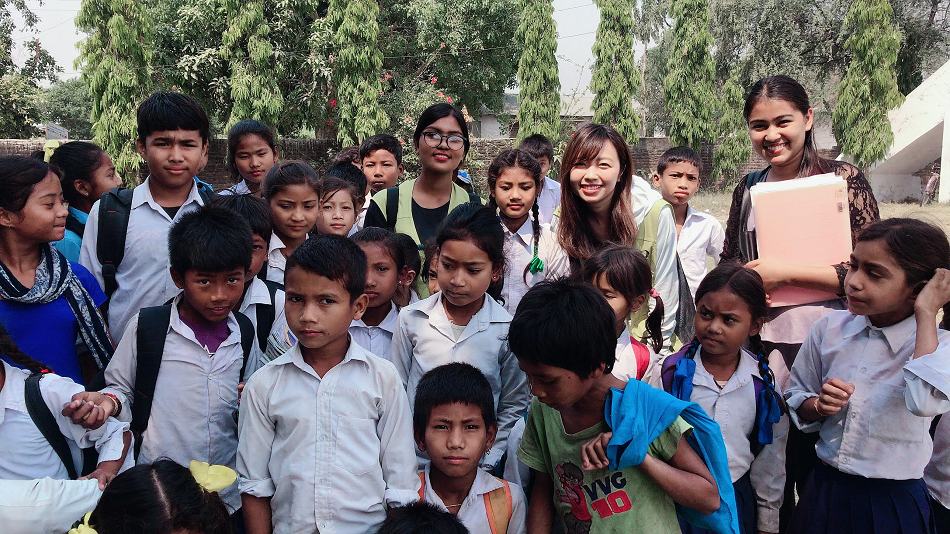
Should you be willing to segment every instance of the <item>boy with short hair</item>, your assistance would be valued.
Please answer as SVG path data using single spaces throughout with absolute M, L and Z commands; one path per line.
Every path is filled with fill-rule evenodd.
M 138 139 L 137 146 L 149 169 L 149 177 L 132 191 L 120 188 L 104 195 L 90 210 L 80 254 L 80 263 L 94 275 L 109 297 L 108 324 L 114 336 L 125 331 L 127 322 L 142 308 L 159 305 L 176 295 L 179 291 L 170 275 L 167 237 L 169 228 L 185 214 L 202 206 L 208 193 L 201 193 L 194 178 L 208 149 L 209 137 L 209 121 L 205 112 L 195 100 L 183 94 L 166 92 L 153 94 L 140 105 L 137 112 Z
M 401 142 L 390 134 L 378 134 L 365 139 L 360 147 L 361 168 L 367 180 L 371 192 L 370 197 L 385 189 L 396 186 L 398 179 L 404 172 L 402 161 L 403 152 Z
M 520 486 L 497 478 L 479 468 L 480 459 L 490 450 L 497 432 L 492 387 L 480 370 L 466 363 L 451 363 L 432 369 L 423 376 L 417 385 L 413 414 L 415 440 L 420 451 L 427 452 L 430 461 L 420 475 L 424 485 L 420 491 L 423 500 L 456 515 L 472 534 L 523 534 L 525 530 L 525 498 Z
M 337 235 L 321 235 L 304 241 L 288 258 L 285 274 L 286 303 L 285 309 L 288 325 L 298 342 L 290 351 L 261 368 L 247 384 L 241 401 L 240 432 L 237 465 L 248 534 L 313 531 L 358 534 L 376 531 L 385 518 L 387 507 L 418 501 L 418 486 L 409 403 L 397 371 L 391 363 L 364 350 L 350 339 L 347 327 L 364 313 L 369 299 L 364 293 L 367 259 L 357 244 Z
M 699 285 L 707 271 L 707 256 L 712 258 L 718 264 L 724 241 L 724 231 L 719 221 L 711 215 L 696 210 L 689 206 L 689 201 L 696 193 L 700 186 L 701 159 L 693 149 L 683 146 L 671 148 L 661 155 L 653 181 L 654 186 L 658 188 L 664 200 L 672 206 L 675 220 L 677 236 L 677 251 L 693 298 Z
M 555 209 L 560 205 L 561 194 L 559 182 L 547 177 L 554 160 L 553 144 L 547 137 L 541 134 L 534 134 L 522 140 L 518 148 L 528 153 L 540 163 L 542 168 L 542 186 L 537 196 L 540 220 L 541 224 L 551 224 Z

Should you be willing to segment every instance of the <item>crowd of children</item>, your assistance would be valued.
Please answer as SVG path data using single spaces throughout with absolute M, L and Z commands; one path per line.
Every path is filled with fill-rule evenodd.
M 727 226 L 689 205 L 700 186 L 701 158 L 690 148 L 674 147 L 661 156 L 651 182 L 635 175 L 626 141 L 609 125 L 583 124 L 566 143 L 556 180 L 547 175 L 555 161 L 552 141 L 535 134 L 493 158 L 483 199 L 456 182 L 471 144 L 463 113 L 446 103 L 422 112 L 412 137 L 420 174 L 403 181 L 403 146 L 385 132 L 343 150 L 323 176 L 303 161 L 283 160 L 271 128 L 254 120 L 240 121 L 229 130 L 227 164 L 235 184 L 215 196 L 197 177 L 207 157 L 210 129 L 206 111 L 186 94 L 156 93 L 139 106 L 137 144 L 149 176 L 133 189 L 120 188 L 110 157 L 93 143 L 69 142 L 32 156 L 0 157 L 0 522 L 4 531 L 90 534 L 441 533 L 503 534 L 913 532 L 950 533 L 950 426 L 940 416 L 950 410 L 949 318 L 937 319 L 950 302 L 950 243 L 942 229 L 915 219 L 881 220 L 870 187 L 858 168 L 818 157 L 812 136 L 813 114 L 803 87 L 790 78 L 776 75 L 753 85 L 744 110 L 753 147 L 770 165 L 743 178 L 735 192 Z M 749 190 L 757 183 L 792 179 L 832 171 L 847 180 L 854 247 L 848 263 L 816 268 L 758 259 Z M 769 292 L 786 284 L 838 294 L 827 303 L 770 308 Z

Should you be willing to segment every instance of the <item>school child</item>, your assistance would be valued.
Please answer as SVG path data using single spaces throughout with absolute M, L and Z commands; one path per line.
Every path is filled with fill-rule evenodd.
M 545 136 L 541 134 L 534 134 L 523 139 L 517 148 L 526 152 L 538 161 L 541 167 L 542 185 L 538 188 L 537 201 L 539 208 L 540 220 L 542 224 L 550 224 L 553 219 L 554 212 L 561 202 L 561 184 L 550 178 L 548 174 L 554 161 L 554 151 L 552 142 Z
M 355 210 L 355 220 L 350 232 L 344 237 L 350 237 L 358 231 L 362 229 L 364 225 L 365 214 L 371 200 L 368 195 L 367 179 L 360 168 L 359 163 L 344 163 L 329 167 L 325 177 L 335 177 L 343 180 L 349 183 L 353 189 L 353 203 Z
M 274 231 L 268 248 L 267 262 L 259 276 L 283 284 L 286 260 L 296 247 L 305 241 L 309 232 L 314 228 L 320 209 L 319 180 L 313 168 L 301 161 L 285 161 L 276 164 L 271 170 L 264 182 L 264 197 L 271 211 Z
M 348 146 L 343 148 L 342 148 L 332 160 L 330 166 L 335 167 L 347 164 L 357 167 L 359 169 L 361 163 L 360 159 L 359 146 Z
M 129 321 L 141 308 L 163 304 L 180 292 L 171 277 L 167 241 L 169 228 L 185 214 L 203 205 L 210 193 L 200 192 L 194 178 L 209 142 L 209 120 L 204 110 L 193 98 L 177 93 L 154 93 L 139 106 L 136 117 L 138 133 L 137 146 L 149 169 L 148 179 L 132 190 L 118 189 L 103 196 L 90 211 L 80 253 L 80 263 L 93 274 L 109 298 L 107 319 L 111 331 L 118 335 L 124 332 Z
M 399 307 L 392 301 L 398 287 L 407 287 L 413 274 L 406 263 L 406 255 L 395 234 L 385 229 L 371 227 L 363 229 L 351 238 L 362 249 L 367 259 L 367 273 L 365 291 L 368 298 L 367 308 L 362 317 L 352 322 L 349 331 L 353 341 L 371 353 L 389 359 L 393 333 L 396 328 Z M 417 256 L 414 249 L 412 255 Z
M 930 505 L 933 511 L 936 534 L 950 534 L 950 456 L 950 419 L 942 415 L 934 419 L 930 432 L 933 437 L 933 456 L 925 469 L 923 478 L 928 489 Z
M 319 235 L 304 242 L 288 259 L 286 278 L 288 324 L 299 342 L 287 353 L 260 369 L 246 384 L 241 402 L 238 468 L 247 533 L 315 531 L 359 534 L 375 531 L 385 519 L 387 508 L 417 501 L 419 481 L 415 471 L 409 403 L 393 365 L 352 342 L 347 332 L 352 321 L 360 319 L 369 301 L 364 292 L 367 259 L 357 244 L 337 235 Z
M 431 461 L 419 475 L 422 480 L 419 498 L 455 515 L 472 534 L 525 534 L 526 502 L 521 487 L 490 475 L 478 467 L 481 459 L 491 448 L 497 429 L 491 385 L 479 369 L 465 363 L 450 363 L 427 372 L 420 380 L 416 391 L 413 413 L 414 433 L 417 447 L 428 454 Z
M 78 262 L 85 224 L 92 206 L 100 197 L 111 189 L 121 185 L 121 178 L 117 176 L 111 159 L 98 145 L 84 141 L 73 141 L 57 146 L 45 160 L 62 171 L 61 185 L 64 199 L 68 205 L 69 214 L 66 221 L 66 232 L 64 238 L 56 242 L 56 247 L 69 262 Z
M 426 244 L 424 251 L 424 268 L 422 277 L 428 288 L 431 296 L 441 291 L 438 279 L 438 248 L 433 240 Z
M 489 207 L 497 212 L 505 235 L 505 255 L 508 268 L 505 272 L 501 296 L 506 310 L 513 314 L 521 298 L 531 285 L 541 280 L 551 272 L 565 271 L 569 269 L 568 260 L 548 224 L 541 223 L 536 195 L 541 183 L 541 166 L 527 152 L 519 150 L 506 150 L 494 158 L 488 169 Z
M 527 380 L 504 341 L 511 317 L 497 301 L 501 287 L 505 265 L 503 231 L 491 210 L 474 201 L 452 211 L 440 227 L 435 240 L 438 250 L 438 278 L 442 289 L 439 293 L 405 308 L 399 314 L 397 329 L 393 338 L 391 360 L 396 366 L 410 398 L 414 398 L 417 385 L 423 374 L 440 365 L 453 362 L 469 363 L 482 371 L 491 383 L 498 421 L 498 430 L 494 444 L 482 462 L 482 467 L 491 470 L 502 459 L 508 434 L 515 422 L 527 409 L 529 396 Z
M 360 146 L 361 169 L 366 177 L 371 197 L 381 191 L 396 186 L 399 178 L 404 172 L 402 161 L 403 150 L 400 141 L 390 134 L 378 134 L 365 139 Z
M 249 194 L 261 198 L 263 191 L 263 182 L 279 157 L 279 150 L 274 140 L 273 131 L 266 125 L 255 120 L 242 120 L 230 128 L 228 135 L 228 153 L 227 157 L 228 169 L 233 180 L 241 180 L 219 193 L 223 195 L 242 195 Z
M 475 195 L 470 194 L 452 181 L 464 161 L 470 146 L 467 126 L 462 112 L 446 102 L 429 107 L 421 114 L 413 135 L 413 143 L 419 158 L 421 169 L 419 177 L 402 182 L 398 187 L 391 187 L 375 195 L 367 211 L 365 226 L 383 227 L 411 236 L 419 247 L 433 237 L 440 224 L 454 208 L 464 203 L 481 200 Z M 421 298 L 429 296 L 427 289 L 417 283 L 416 290 Z
M 603 296 L 591 285 L 570 278 L 540 281 L 524 296 L 511 325 L 508 341 L 531 384 L 533 396 L 518 457 L 531 468 L 533 479 L 527 528 L 529 532 L 551 532 L 556 518 L 566 534 L 679 532 L 677 511 L 718 523 L 721 532 L 733 532 L 735 507 L 730 484 L 716 481 L 728 478 L 724 447 L 717 427 L 700 410 L 634 379 L 626 383 L 610 374 L 614 361 L 615 340 L 614 315 Z M 623 454 L 605 459 L 591 444 L 608 439 Z M 702 443 L 706 459 L 695 452 L 685 439 L 687 432 Z M 673 507 L 675 503 L 691 509 Z
M 401 308 L 420 300 L 419 295 L 415 288 L 423 269 L 422 268 L 422 260 L 419 253 L 419 247 L 411 237 L 405 234 L 396 233 L 395 236 L 404 252 L 407 266 L 409 270 L 408 282 L 398 286 L 393 298 L 393 302 Z
M 875 222 L 862 231 L 852 252 L 845 284 L 848 310 L 831 311 L 814 323 L 793 366 L 786 398 L 793 420 L 804 432 L 819 432 L 816 450 L 820 463 L 816 463 L 793 516 L 789 533 L 849 532 L 883 533 L 888 532 L 920 533 L 933 532 L 932 516 L 922 475 L 934 449 L 929 430 L 933 417 L 950 409 L 946 344 L 950 333 L 936 328 L 936 314 L 950 299 L 950 244 L 942 230 L 920 220 L 896 218 Z
M 332 234 L 348 237 L 356 222 L 356 198 L 359 192 L 352 184 L 340 178 L 332 176 L 325 176 L 321 182 L 320 187 L 320 201 L 319 210 L 316 220 L 315 231 L 319 234 Z
M 700 188 L 701 161 L 699 155 L 689 147 L 681 146 L 672 148 L 663 153 L 658 160 L 657 169 L 652 178 L 653 184 L 660 192 L 664 200 L 672 206 L 677 234 L 677 251 L 692 297 L 695 297 L 697 287 L 707 272 L 707 255 L 717 263 L 723 247 L 724 233 L 722 226 L 716 218 L 711 215 L 693 209 L 688 203 Z
M 96 505 L 102 493 L 97 479 L 75 480 L 58 480 L 47 477 L 42 479 L 20 480 L 8 480 L 0 479 L 0 500 L 3 504 L 0 508 L 0 522 L 4 527 L 4 534 L 61 534 L 68 531 L 78 518 Z
M 628 145 L 612 127 L 598 124 L 588 124 L 579 128 L 566 147 L 561 166 L 562 201 L 555 213 L 553 225 L 559 243 L 570 259 L 572 272 L 579 273 L 583 263 L 608 242 L 618 243 L 641 251 L 650 260 L 653 283 L 665 305 L 662 326 L 665 350 L 674 344 L 673 334 L 679 303 L 679 283 L 676 265 L 676 236 L 672 210 L 666 202 L 641 203 L 635 201 L 631 193 L 632 165 Z M 644 333 L 646 318 L 651 310 L 644 306 L 629 321 L 630 333 L 638 337 Z
M 98 309 L 106 299 L 94 277 L 81 265 L 67 261 L 57 249 L 49 244 L 63 238 L 68 212 L 63 201 L 59 171 L 44 162 L 22 156 L 0 157 L 0 322 L 23 352 L 40 361 L 60 375 L 82 385 L 108 364 L 113 352 L 113 346 L 105 322 Z M 77 350 L 77 336 L 91 356 Z
M 584 265 L 582 278 L 597 288 L 606 299 L 615 315 L 615 327 L 617 338 L 615 361 L 612 374 L 622 380 L 642 379 L 647 370 L 657 359 L 656 355 L 662 347 L 661 321 L 663 317 L 664 305 L 658 293 L 653 289 L 649 263 L 640 252 L 621 245 L 608 245 L 594 254 Z M 655 300 L 655 307 L 647 319 L 645 335 L 640 341 L 629 334 L 626 325 L 627 318 L 646 304 L 648 298 Z M 643 344 L 649 340 L 650 345 Z
M 407 506 L 403 506 L 391 509 L 376 534 L 470 534 L 467 528 L 453 515 L 440 509 L 434 505 L 426 502 L 418 502 Z

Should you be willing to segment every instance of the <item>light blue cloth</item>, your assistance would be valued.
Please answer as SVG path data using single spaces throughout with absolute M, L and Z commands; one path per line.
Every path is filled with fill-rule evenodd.
M 676 504 L 677 514 L 695 526 L 726 534 L 739 534 L 738 514 L 725 446 L 719 425 L 707 415 L 698 404 L 681 400 L 639 381 L 631 380 L 623 390 L 612 388 L 605 407 L 605 419 L 613 434 L 606 451 L 610 469 L 615 470 L 641 464 L 646 455 L 649 445 L 680 416 L 693 427 L 689 443 L 704 461 L 717 483 L 721 501 L 717 511 L 708 516 L 686 507 Z
M 82 241 L 82 237 L 68 229 L 65 232 L 64 238 L 54 243 L 57 250 L 70 262 L 78 263 Z M 88 214 L 70 206 L 68 209 L 70 214 L 76 218 L 81 224 L 85 224 L 88 218 Z

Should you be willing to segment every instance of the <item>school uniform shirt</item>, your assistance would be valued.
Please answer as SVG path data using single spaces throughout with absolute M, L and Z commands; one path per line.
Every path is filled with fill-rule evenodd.
M 284 273 L 286 266 L 286 258 L 281 251 L 286 247 L 275 231 L 271 237 L 268 250 L 266 279 L 277 282 L 281 284 L 285 284 Z
M 668 347 L 676 324 L 676 316 L 679 304 L 679 283 L 676 265 L 676 232 L 672 209 L 663 211 L 658 221 L 655 250 L 656 255 L 653 275 L 654 287 L 660 294 L 664 304 L 664 314 L 662 325 L 664 347 Z M 634 207 L 634 216 L 638 229 L 657 201 L 663 198 L 645 179 L 632 174 L 631 189 Z M 655 299 L 647 298 L 651 311 L 655 306 Z
M 946 508 L 950 508 L 950 417 L 943 416 L 938 423 L 933 437 L 933 454 L 930 461 L 924 471 L 923 477 L 931 497 Z
M 223 196 L 240 195 L 251 194 L 251 192 L 247 185 L 245 180 L 243 178 L 241 181 L 219 192 L 218 194 Z
M 396 328 L 399 310 L 394 304 L 390 303 L 390 311 L 378 326 L 370 326 L 365 324 L 362 319 L 352 321 L 349 331 L 353 341 L 372 354 L 385 359 L 389 359 L 393 335 Z
M 484 496 L 494 490 L 505 486 L 502 481 L 482 470 L 478 469 L 470 491 L 459 507 L 456 517 L 468 530 L 469 534 L 494 534 L 489 522 L 489 510 L 486 505 Z M 511 514 L 508 524 L 507 534 L 526 534 L 526 500 L 522 488 L 517 484 L 509 482 L 509 487 L 511 495 Z M 424 468 L 425 483 L 424 487 L 423 500 L 446 512 L 451 512 L 433 488 L 430 479 L 431 463 Z
M 553 273 L 569 272 L 569 259 L 558 243 L 555 235 L 548 224 L 541 224 L 538 243 L 538 256 L 544 263 L 544 269 L 537 273 L 525 272 L 525 268 L 532 261 L 534 244 L 533 223 L 530 216 L 515 234 L 513 233 L 502 223 L 505 238 L 506 269 L 501 296 L 504 302 L 504 308 L 513 315 L 520 301 L 529 288 L 548 277 L 553 277 Z
M 58 251 L 63 254 L 67 261 L 74 262 L 79 262 L 82 237 L 71 230 L 67 229 L 64 234 L 64 238 L 54 243 Z M 88 214 L 74 207 L 68 207 L 69 214 L 73 216 L 80 224 L 85 225 L 88 218 Z
M 0 391 L 0 479 L 15 480 L 29 480 L 46 478 L 69 479 L 68 471 L 60 458 L 30 417 L 25 396 L 25 382 L 30 373 L 1 361 L 5 375 L 5 380 Z M 39 381 L 40 390 L 46 405 L 55 418 L 59 430 L 67 440 L 77 472 L 81 471 L 83 464 L 81 448 L 95 447 L 99 454 L 99 462 L 121 459 L 124 447 L 123 433 L 129 429 L 129 424 L 110 418 L 97 430 L 88 430 L 71 423 L 70 419 L 61 414 L 62 407 L 71 401 L 74 394 L 84 391 L 83 387 L 68 379 L 54 374 L 47 374 Z M 121 470 L 131 467 L 131 452 Z
M 705 276 L 707 271 L 707 256 L 712 257 L 717 265 L 722 251 L 725 234 L 721 223 L 712 215 L 698 211 L 689 205 L 687 209 L 686 219 L 677 239 L 677 250 L 690 291 L 694 299 L 699 284 Z
M 142 443 L 137 464 L 146 464 L 162 458 L 170 459 L 182 465 L 189 465 L 191 459 L 234 468 L 237 448 L 238 384 L 243 363 L 240 328 L 233 314 L 228 314 L 227 323 L 230 333 L 213 354 L 200 344 L 192 330 L 181 319 L 178 312 L 179 296 L 173 302 L 160 369 L 157 377 L 148 425 L 141 438 Z M 131 421 L 131 407 L 133 403 L 137 365 L 136 343 L 138 327 L 138 314 L 130 322 L 105 373 L 106 387 L 102 393 L 114 393 L 124 406 L 119 419 Z M 233 485 L 218 493 L 233 512 L 241 507 L 237 486 Z M 256 361 L 261 358 L 256 339 L 249 357 L 248 367 L 253 368 Z
M 356 216 L 354 224 L 347 235 L 347 237 L 351 237 L 364 228 L 365 224 L 365 218 L 369 207 L 372 202 L 372 195 L 367 195 L 364 203 L 359 210 Z
M 0 523 L 3 527 L 4 534 L 61 534 L 68 531 L 75 521 L 94 509 L 103 491 L 98 489 L 98 480 L 60 480 L 48 478 L 34 480 L 0 480 Z
M 731 479 L 735 483 L 749 471 L 757 509 L 757 527 L 760 531 L 779 532 L 779 511 L 783 501 L 786 476 L 785 467 L 786 447 L 789 424 L 788 416 L 784 415 L 772 426 L 773 442 L 764 446 L 757 456 L 753 454 L 749 437 L 752 433 L 756 417 L 756 400 L 753 376 L 760 376 L 757 360 L 749 353 L 742 349 L 738 367 L 725 385 L 720 388 L 712 374 L 705 369 L 699 351 L 695 357 L 696 366 L 693 381 L 693 388 L 690 400 L 700 405 L 706 413 L 720 425 L 726 449 Z M 661 375 L 658 373 L 650 378 L 650 386 L 663 390 Z
M 237 468 L 241 493 L 270 500 L 273 531 L 279 533 L 318 531 L 322 534 L 362 534 L 376 531 L 385 518 L 387 508 L 418 502 L 419 479 L 417 475 L 410 408 L 398 375 L 392 364 L 369 353 L 351 340 L 343 360 L 320 377 L 304 360 L 298 346 L 259 370 L 247 383 L 242 396 Z
M 171 225 L 187 213 L 203 205 L 196 183 L 192 186 L 188 197 L 173 218 L 154 199 L 150 190 L 150 177 L 144 182 L 133 190 L 124 257 L 116 273 L 117 288 L 110 301 L 108 315 L 108 325 L 114 336 L 126 331 L 127 322 L 144 307 L 161 305 L 181 292 L 170 276 L 170 262 L 168 250 L 168 233 Z M 82 244 L 79 263 L 88 269 L 95 277 L 100 287 L 104 287 L 102 268 L 97 256 L 99 217 L 99 200 L 90 211 Z
M 258 306 L 262 305 L 266 306 L 271 304 L 270 293 L 266 284 L 258 278 L 254 277 L 252 283 L 248 288 L 240 306 L 238 311 L 246 316 L 253 323 L 256 333 L 258 323 L 257 312 Z M 275 317 L 270 332 L 279 334 L 283 329 L 286 324 L 286 317 L 284 312 L 285 298 L 285 293 L 282 289 L 277 289 L 274 296 Z
M 542 224 L 549 224 L 552 222 L 555 210 L 560 205 L 561 199 L 561 184 L 546 176 L 543 179 L 543 188 L 537 198 L 540 220 Z
M 819 458 L 841 472 L 871 478 L 910 480 L 921 478 L 932 453 L 932 442 L 928 431 L 933 417 L 915 415 L 912 410 L 922 414 L 926 408 L 946 409 L 948 388 L 942 391 L 936 388 L 946 388 L 950 355 L 950 332 L 939 331 L 940 344 L 935 352 L 913 360 L 917 324 L 913 316 L 885 328 L 873 327 L 866 316 L 856 316 L 847 311 L 831 311 L 813 325 L 792 367 L 789 388 L 785 395 L 793 422 L 805 432 L 819 432 L 821 436 L 815 449 Z M 795 410 L 817 395 L 826 380 L 836 378 L 855 384 L 855 389 L 846 406 L 838 413 L 811 423 L 801 422 Z
M 484 465 L 495 465 L 500 461 L 505 451 L 507 437 L 516 420 L 522 416 L 528 408 L 530 396 L 526 375 L 520 370 L 516 357 L 511 353 L 505 340 L 512 315 L 487 294 L 482 306 L 465 327 L 456 341 L 452 326 L 445 312 L 440 293 L 408 306 L 400 312 L 396 331 L 393 338 L 390 360 L 395 364 L 410 399 L 415 399 L 416 385 L 426 372 L 441 365 L 456 362 L 468 363 L 480 369 L 491 385 L 495 402 L 498 430 L 494 444 L 483 460 Z
M 622 380 L 638 379 L 639 369 L 630 334 L 625 329 L 618 338 L 615 350 L 615 364 L 610 374 Z M 654 365 L 661 357 L 657 355 L 649 344 L 645 344 L 649 354 L 650 362 L 647 369 Z M 641 380 L 647 381 L 646 373 Z

